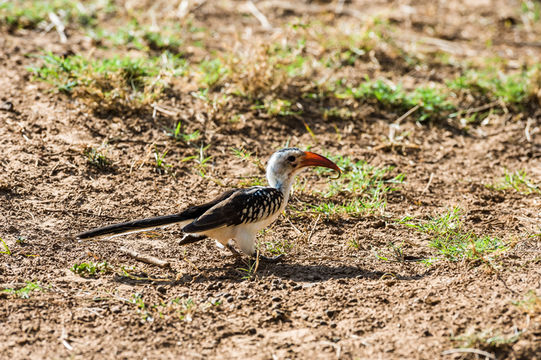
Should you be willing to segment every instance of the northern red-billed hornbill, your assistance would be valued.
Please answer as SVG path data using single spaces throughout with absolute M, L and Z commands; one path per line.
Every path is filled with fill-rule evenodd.
M 318 166 L 330 168 L 340 173 L 339 166 L 323 156 L 296 148 L 285 148 L 274 153 L 269 160 L 266 173 L 270 187 L 255 186 L 247 188 L 230 190 L 210 202 L 200 205 L 190 207 L 181 212 L 176 214 L 131 221 L 90 230 L 77 235 L 77 239 L 85 239 L 105 235 L 116 235 L 147 230 L 175 223 L 181 224 L 183 233 L 188 234 L 180 241 L 181 245 L 195 242 L 210 237 L 230 249 L 235 255 L 239 255 L 229 242 L 234 239 L 243 252 L 251 256 L 255 254 L 255 242 L 257 233 L 275 220 L 284 209 L 287 204 L 295 175 L 304 168 L 310 166 Z M 277 258 L 263 258 L 269 260 L 277 260 Z

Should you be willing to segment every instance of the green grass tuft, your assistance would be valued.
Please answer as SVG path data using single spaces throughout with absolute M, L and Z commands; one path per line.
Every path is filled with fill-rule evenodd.
M 387 261 L 392 261 L 399 262 L 403 263 L 405 261 L 404 250 L 403 251 L 404 241 L 398 244 L 392 241 L 389 241 L 384 252 L 380 251 L 379 253 L 375 248 L 371 248 L 374 255 L 378 260 Z
M 210 148 L 211 144 L 205 145 L 201 144 L 199 147 L 196 155 L 189 156 L 182 159 L 183 162 L 190 161 L 195 162 L 199 175 L 204 178 L 206 175 L 206 170 L 212 158 L 212 156 L 205 155 L 205 152 Z
M 206 60 L 202 61 L 199 65 L 200 78 L 200 82 L 204 87 L 209 88 L 216 86 L 221 84 L 221 80 L 225 78 L 230 71 L 223 63 L 220 59 L 214 59 L 212 60 Z
M 512 304 L 518 307 L 523 309 L 529 313 L 533 315 L 541 314 L 541 296 L 537 295 L 537 294 L 534 290 L 530 290 L 525 295 L 522 300 L 517 301 L 513 301 Z
M 453 337 L 452 340 L 459 343 L 462 348 L 472 348 L 483 349 L 493 351 L 506 348 L 518 341 L 523 332 L 516 330 L 510 334 L 505 334 L 498 330 L 492 329 L 488 329 L 490 330 L 476 331 L 471 330 L 464 334 L 459 336 Z
M 269 116 L 285 116 L 298 115 L 302 114 L 302 109 L 293 109 L 296 107 L 291 101 L 284 99 L 278 99 L 268 98 L 264 100 L 263 104 L 259 105 L 253 105 L 251 109 L 264 109 Z
M 2 290 L 2 292 L 15 295 L 16 296 L 23 299 L 27 299 L 30 297 L 30 293 L 34 291 L 42 291 L 42 289 L 38 282 L 27 282 L 25 287 L 24 287 L 20 289 L 15 289 L 11 288 Z
M 386 194 L 396 190 L 395 185 L 400 184 L 404 181 L 405 175 L 399 174 L 393 177 L 390 174 L 394 167 L 378 168 L 370 165 L 363 161 L 356 162 L 347 157 L 336 156 L 327 156 L 332 160 L 343 170 L 343 174 L 339 179 L 331 181 L 327 191 L 320 194 L 327 198 L 334 197 L 340 194 L 346 195 L 348 200 L 338 203 L 332 201 L 317 205 L 313 209 L 317 212 L 323 213 L 327 215 L 346 214 L 354 216 L 358 216 L 369 213 L 383 212 L 386 206 Z M 331 171 L 319 168 L 315 170 L 320 173 Z
M 253 261 L 250 260 L 248 266 L 244 268 L 237 268 L 237 270 L 243 274 L 242 277 L 243 280 L 250 280 L 254 278 L 257 272 L 258 268 L 259 260 Z M 257 253 L 257 256 L 259 256 L 259 253 Z
M 184 30 L 177 24 L 173 24 L 173 26 L 164 25 L 157 29 L 156 27 L 141 25 L 137 20 L 132 20 L 123 27 L 111 32 L 100 28 L 92 29 L 89 32 L 89 36 L 96 42 L 105 47 L 126 47 L 149 53 L 158 53 L 167 52 L 177 55 L 182 55 L 182 47 L 184 41 L 178 34 L 183 34 Z
M 441 90 L 424 87 L 420 87 L 411 92 L 404 91 L 401 86 L 398 86 L 382 79 L 374 80 L 367 79 L 356 87 L 351 87 L 344 85 L 342 81 L 338 81 L 335 87 L 334 94 L 339 99 L 353 98 L 359 100 L 369 102 L 374 102 L 388 109 L 398 112 L 405 112 L 412 108 L 417 107 L 417 121 L 422 122 L 439 119 L 447 115 L 457 108 L 448 100 L 448 96 Z
M 535 66 L 518 73 L 503 73 L 495 69 L 473 70 L 468 70 L 462 75 L 453 80 L 447 82 L 447 85 L 451 91 L 460 92 L 467 92 L 478 98 L 485 98 L 484 102 L 500 100 L 508 107 L 526 104 L 535 100 L 537 91 L 539 90 L 539 67 Z
M 136 305 L 137 309 L 137 311 L 139 314 L 141 318 L 141 322 L 143 323 L 148 322 L 153 322 L 153 317 L 151 313 L 152 308 L 147 306 L 147 305 L 144 301 L 141 294 L 139 293 L 135 293 L 129 301 L 132 304 Z
M 110 166 L 112 162 L 107 157 L 106 153 L 99 148 L 89 147 L 84 150 L 84 156 L 86 157 L 87 163 L 99 169 L 104 169 Z
M 180 309 L 176 310 L 178 311 L 178 316 L 180 320 L 188 322 L 192 321 L 193 315 L 195 312 L 196 308 L 194 300 L 190 298 L 184 300 L 176 298 L 172 300 L 172 303 L 180 305 Z
M 114 12 L 114 6 L 111 1 L 90 1 L 83 3 L 67 0 L 10 0 L 0 2 L 0 25 L 4 24 L 13 29 L 33 29 L 44 26 L 50 22 L 49 14 L 53 13 L 57 15 L 64 25 L 70 26 L 77 25 L 87 27 L 96 26 L 98 14 L 105 12 Z
M 541 4 L 537 1 L 531 0 L 521 1 L 521 10 L 524 15 L 526 15 L 527 19 L 531 22 L 538 22 L 541 18 Z
M 168 151 L 164 149 L 164 152 L 160 154 L 155 146 L 153 155 L 155 160 L 155 164 L 154 164 L 156 172 L 160 174 L 170 173 L 172 166 L 172 164 L 168 164 L 165 160 Z
M 490 189 L 501 191 L 511 189 L 513 189 L 519 193 L 524 194 L 541 193 L 540 187 L 532 182 L 529 177 L 525 170 L 519 170 L 512 172 L 510 172 L 506 169 L 504 173 L 504 177 L 493 184 L 487 184 L 486 187 Z
M 70 269 L 72 272 L 82 277 L 93 277 L 100 273 L 105 273 L 110 271 L 110 268 L 107 262 L 96 263 L 92 262 L 85 262 L 81 263 L 77 263 L 73 265 Z
M 284 237 L 279 237 L 281 238 L 265 241 L 261 243 L 263 249 L 273 255 L 285 255 L 293 248 L 294 244 Z
M 7 244 L 1 237 L 0 240 L 0 246 L 1 244 L 4 249 L 3 251 L 0 251 L 0 255 L 1 254 L 11 255 L 12 253 Z
M 201 136 L 201 135 L 198 129 L 190 133 L 183 131 L 182 127 L 182 123 L 179 121 L 174 129 L 167 129 L 166 132 L 167 135 L 174 138 L 175 140 L 183 142 L 187 144 L 189 144 L 198 140 Z
M 49 53 L 41 57 L 44 63 L 41 67 L 30 68 L 37 79 L 50 83 L 59 91 L 77 98 L 91 108 L 99 112 L 105 112 L 124 113 L 140 109 L 159 99 L 169 84 L 167 78 L 178 68 L 184 66 L 184 61 L 170 55 L 165 57 L 165 64 L 162 57 L 145 59 L 141 58 L 116 58 L 96 60 L 88 59 L 78 55 L 62 57 Z
M 461 210 L 457 207 L 447 211 L 442 215 L 434 217 L 427 221 L 418 221 L 408 217 L 402 218 L 399 223 L 415 229 L 430 236 L 430 246 L 438 250 L 441 255 L 445 258 L 452 261 L 458 261 L 464 259 L 489 261 L 496 256 L 508 249 L 508 244 L 500 238 L 483 235 L 483 236 L 478 235 L 471 231 L 465 231 L 461 216 Z

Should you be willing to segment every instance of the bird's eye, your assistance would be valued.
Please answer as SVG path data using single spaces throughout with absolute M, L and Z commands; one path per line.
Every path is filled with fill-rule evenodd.
M 290 156 L 286 159 L 290 162 L 294 162 L 296 158 L 294 156 Z

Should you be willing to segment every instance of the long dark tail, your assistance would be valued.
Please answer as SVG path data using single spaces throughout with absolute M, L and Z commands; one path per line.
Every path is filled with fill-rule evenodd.
M 86 239 L 106 235 L 115 235 L 132 232 L 141 231 L 147 229 L 151 229 L 171 224 L 192 220 L 195 219 L 184 212 L 176 214 L 156 217 L 137 220 L 116 224 L 90 230 L 77 235 L 77 239 Z
M 131 221 L 107 226 L 90 230 L 77 235 L 77 239 L 86 239 L 104 235 L 114 235 L 142 231 L 146 229 L 151 229 L 171 224 L 185 222 L 196 219 L 213 206 L 227 198 L 237 190 L 232 189 L 211 201 L 204 204 L 189 207 L 180 213 Z

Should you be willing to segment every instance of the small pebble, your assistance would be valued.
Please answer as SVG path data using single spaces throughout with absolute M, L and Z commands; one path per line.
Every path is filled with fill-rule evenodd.
M 3 110 L 8 111 L 12 111 L 13 109 L 13 103 L 9 101 L 5 101 L 1 106 L 0 104 L 0 109 Z
M 336 314 L 336 310 L 326 310 L 325 313 L 329 318 L 333 318 Z

